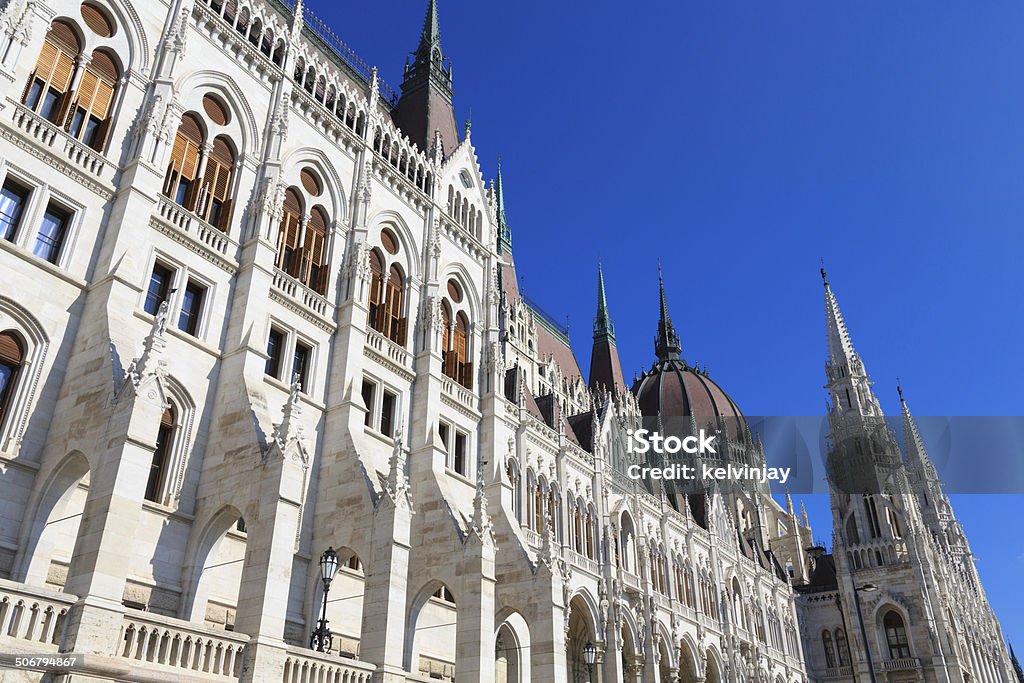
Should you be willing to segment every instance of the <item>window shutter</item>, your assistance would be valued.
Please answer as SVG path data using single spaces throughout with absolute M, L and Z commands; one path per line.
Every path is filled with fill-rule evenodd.
M 11 365 L 20 365 L 23 360 L 23 350 L 20 342 L 15 335 L 9 332 L 4 332 L 0 334 L 0 362 Z
M 174 423 L 173 408 L 168 408 L 163 411 L 161 422 L 161 427 L 173 427 Z
M 112 122 L 112 117 L 109 116 L 102 121 L 97 130 L 93 142 L 93 148 L 98 151 L 102 151 Z
M 47 39 L 43 45 L 36 63 L 35 72 L 35 76 L 44 80 L 48 80 L 52 74 L 58 57 L 59 51 L 57 47 Z
M 74 60 L 72 56 L 67 53 L 59 50 L 55 60 L 52 77 L 50 80 L 51 85 L 56 89 L 65 93 L 70 85 L 71 79 L 74 69 Z

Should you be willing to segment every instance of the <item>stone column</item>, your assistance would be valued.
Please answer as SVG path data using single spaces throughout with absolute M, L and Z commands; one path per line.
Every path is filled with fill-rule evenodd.
M 268 680 L 280 680 L 283 675 L 285 644 L 283 638 L 290 591 L 290 581 L 305 479 L 304 466 L 293 453 L 286 454 L 272 446 L 265 462 L 258 470 L 253 499 L 257 504 L 255 519 L 247 519 L 248 539 L 238 598 L 235 630 L 250 636 L 251 640 L 246 650 L 243 683 Z

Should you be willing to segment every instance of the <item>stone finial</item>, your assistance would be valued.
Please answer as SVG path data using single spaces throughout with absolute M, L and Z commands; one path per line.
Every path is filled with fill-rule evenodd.
M 492 529 L 492 524 L 487 511 L 487 500 L 485 492 L 485 470 L 486 460 L 479 457 L 478 461 L 476 481 L 476 489 L 473 504 L 473 515 L 471 531 L 486 545 L 492 545 L 494 541 Z

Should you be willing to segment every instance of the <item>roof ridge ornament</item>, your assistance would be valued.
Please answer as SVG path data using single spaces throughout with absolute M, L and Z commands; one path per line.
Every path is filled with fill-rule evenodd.
M 658 335 L 656 339 L 655 348 L 656 355 L 659 361 L 676 360 L 680 358 L 681 347 L 678 335 L 671 320 L 667 304 L 661 263 L 659 258 L 658 270 L 659 274 L 659 312 Z

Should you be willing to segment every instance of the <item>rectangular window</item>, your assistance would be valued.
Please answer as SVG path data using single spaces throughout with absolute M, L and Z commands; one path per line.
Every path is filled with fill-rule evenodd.
M 44 85 L 44 81 L 36 77 L 33 81 L 25 100 L 25 105 L 30 109 L 34 111 L 39 101 Z
M 467 448 L 468 438 L 466 434 L 461 432 L 456 431 L 454 442 L 453 468 L 459 475 L 467 476 L 467 466 L 468 462 L 467 453 Z
M 450 427 L 446 422 L 440 422 L 438 427 L 438 431 L 441 443 L 443 444 L 445 450 L 449 451 Z
M 363 380 L 361 390 L 362 399 L 366 409 L 366 413 L 364 419 L 364 425 L 368 427 L 372 425 L 372 418 L 375 389 L 375 385 L 371 382 L 367 380 Z
M 47 120 L 52 121 L 56 113 L 58 104 L 61 98 L 61 93 L 52 88 L 48 88 L 44 96 L 42 106 L 39 112 L 41 116 Z
M 280 374 L 282 357 L 285 343 L 285 334 L 277 329 L 272 328 L 268 338 L 267 353 L 268 357 L 265 368 L 265 374 L 279 379 Z
M 59 258 L 65 235 L 69 217 L 68 213 L 53 205 L 50 205 L 44 215 L 33 252 L 37 256 L 55 264 Z
M 144 310 L 151 315 L 156 315 L 161 305 L 167 298 L 174 273 L 170 268 L 160 263 L 155 263 L 151 276 L 144 305 Z
M 25 205 L 27 204 L 28 190 L 12 182 L 4 182 L 0 195 L 0 239 L 13 241 L 15 237 Z
M 195 336 L 198 330 L 202 308 L 205 298 L 206 288 L 189 279 L 186 287 L 182 301 L 178 324 L 179 329 L 191 335 Z
M 308 380 L 308 372 L 312 356 L 312 348 L 300 342 L 297 342 L 295 348 L 292 377 L 297 377 L 303 392 L 307 394 Z
M 388 391 L 384 390 L 382 394 L 382 401 L 380 421 L 380 432 L 388 437 L 393 436 L 395 426 L 394 421 L 395 417 L 394 413 L 397 398 L 395 394 Z

